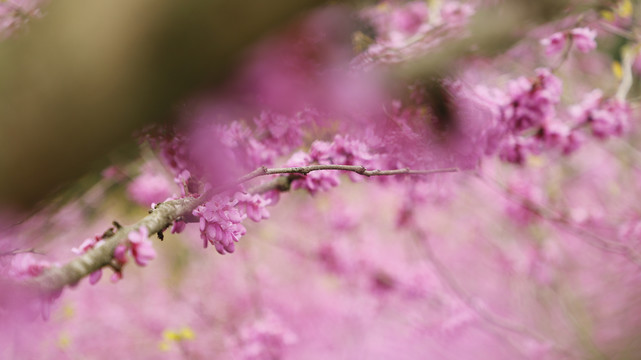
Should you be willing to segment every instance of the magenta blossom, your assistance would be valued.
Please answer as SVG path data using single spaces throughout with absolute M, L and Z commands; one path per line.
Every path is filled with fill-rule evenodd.
M 560 52 L 564 49 L 566 43 L 567 35 L 561 32 L 557 32 L 550 36 L 541 40 L 540 44 L 545 47 L 545 54 L 549 56 L 555 55 Z
M 145 226 L 141 226 L 137 231 L 133 231 L 129 233 L 128 238 L 131 246 L 130 250 L 137 264 L 141 266 L 145 266 L 152 260 L 156 257 L 156 253 L 152 245 L 152 243 L 148 238 L 148 230 Z
M 596 36 L 596 31 L 586 27 L 581 28 L 576 28 L 570 31 L 570 35 L 572 39 L 578 50 L 584 53 L 590 52 L 596 48 L 596 44 L 595 40 Z

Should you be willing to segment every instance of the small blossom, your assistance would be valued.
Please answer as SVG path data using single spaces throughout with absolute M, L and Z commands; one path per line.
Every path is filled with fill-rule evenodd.
M 195 194 L 198 193 L 198 189 L 195 189 L 196 186 L 190 186 L 193 182 L 190 171 L 188 170 L 183 170 L 174 178 L 174 182 L 178 185 L 181 190 L 181 196 L 187 196 L 191 194 Z
M 110 279 L 110 280 L 112 283 L 116 283 L 117 282 L 123 278 L 122 272 L 120 271 L 115 271 L 112 275 Z
M 137 264 L 141 266 L 145 266 L 152 260 L 156 257 L 156 253 L 153 247 L 152 243 L 148 238 L 148 230 L 145 226 L 141 226 L 137 231 L 133 231 L 129 233 L 128 237 L 131 247 L 131 252 Z
M 549 56 L 555 55 L 563 50 L 565 46 L 567 37 L 565 33 L 557 32 L 550 36 L 541 40 L 540 44 L 545 47 L 545 54 Z
M 126 245 L 122 244 L 120 244 L 115 248 L 114 253 L 114 259 L 116 259 L 119 263 L 123 264 L 127 262 L 127 256 L 126 258 L 127 251 L 128 249 Z
M 238 205 L 243 208 L 247 216 L 248 217 L 255 222 L 259 222 L 263 219 L 268 219 L 270 214 L 266 208 L 266 206 L 270 204 L 269 200 L 265 199 L 261 195 L 255 194 L 251 195 L 247 193 L 239 193 L 234 194 L 234 198 L 238 201 Z
M 100 236 L 94 236 L 94 237 L 84 240 L 82 244 L 77 248 L 72 248 L 71 250 L 74 254 L 79 255 L 83 254 L 92 249 L 100 246 L 105 243 L 104 242 L 101 238 Z
M 186 223 L 184 221 L 180 221 L 178 220 L 176 221 L 175 221 L 172 227 L 171 232 L 173 234 L 179 233 L 183 232 L 186 227 Z
M 596 44 L 595 40 L 596 36 L 596 31 L 586 27 L 581 28 L 576 28 L 570 31 L 570 35 L 572 39 L 578 50 L 584 53 L 590 52 L 596 48 Z
M 94 285 L 101 279 L 102 275 L 102 269 L 99 269 L 99 270 L 92 272 L 89 276 L 89 283 L 92 285 Z

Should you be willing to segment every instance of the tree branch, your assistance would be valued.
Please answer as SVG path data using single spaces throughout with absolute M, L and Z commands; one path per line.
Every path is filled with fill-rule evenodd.
M 355 172 L 364 176 L 425 175 L 460 171 L 455 168 L 424 170 L 398 169 L 390 170 L 367 170 L 364 166 L 344 165 L 310 165 L 305 167 L 271 168 L 261 167 L 241 177 L 234 182 L 219 186 L 206 192 L 198 198 L 190 197 L 169 201 L 159 204 L 151 213 L 135 224 L 118 229 L 112 236 L 105 239 L 100 245 L 60 267 L 52 267 L 44 271 L 42 275 L 32 279 L 28 283 L 46 294 L 58 291 L 68 285 L 75 285 L 84 277 L 112 263 L 115 247 L 125 242 L 129 233 L 144 226 L 148 229 L 149 234 L 153 235 L 163 230 L 179 217 L 191 214 L 194 209 L 205 202 L 213 196 L 233 189 L 239 185 L 261 176 L 279 174 L 290 174 L 290 176 L 283 176 L 276 179 L 265 186 L 261 185 L 258 192 L 263 192 L 274 189 L 284 191 L 288 190 L 290 182 L 295 179 L 291 174 L 298 174 L 305 175 L 313 171 L 327 170 Z

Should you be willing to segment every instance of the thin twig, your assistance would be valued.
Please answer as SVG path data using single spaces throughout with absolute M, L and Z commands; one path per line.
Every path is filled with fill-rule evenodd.
M 0 253 L 0 257 L 5 256 L 11 256 L 22 253 L 32 253 L 42 255 L 42 253 L 37 251 L 33 248 L 28 248 L 30 249 L 17 249 Z

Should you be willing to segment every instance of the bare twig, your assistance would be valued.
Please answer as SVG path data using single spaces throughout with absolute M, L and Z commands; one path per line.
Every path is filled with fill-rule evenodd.
M 0 257 L 5 256 L 11 256 L 22 253 L 31 253 L 38 254 L 42 255 L 43 254 L 37 251 L 33 248 L 28 248 L 30 249 L 17 249 L 9 251 L 4 252 L 0 252 Z

